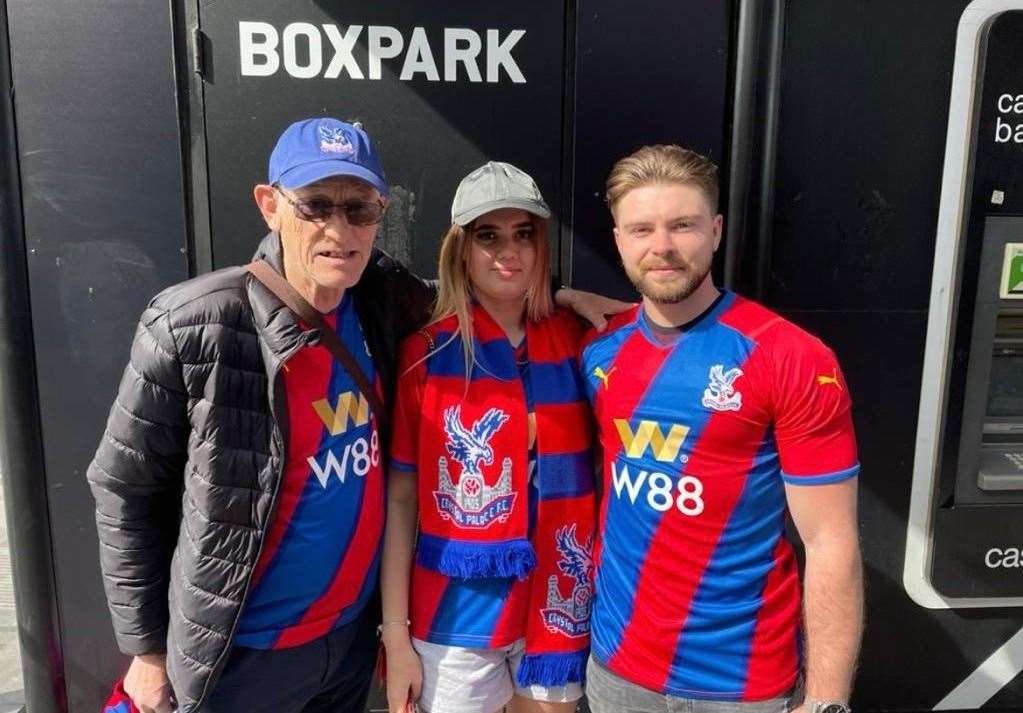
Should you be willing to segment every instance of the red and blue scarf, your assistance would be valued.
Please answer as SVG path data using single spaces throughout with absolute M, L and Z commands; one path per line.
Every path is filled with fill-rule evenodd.
M 583 680 L 589 645 L 589 613 L 593 590 L 592 550 L 595 514 L 591 416 L 575 361 L 582 330 L 573 316 L 559 312 L 539 322 L 527 321 L 526 334 L 535 422 L 531 421 L 512 345 L 485 309 L 476 304 L 473 314 L 475 360 L 468 383 L 462 345 L 455 316 L 439 321 L 422 331 L 429 343 L 418 446 L 420 530 L 417 555 L 420 565 L 455 578 L 517 577 L 531 580 L 526 635 L 526 654 L 518 674 L 519 684 L 554 686 Z M 537 516 L 531 536 L 529 530 L 529 429 L 535 428 Z

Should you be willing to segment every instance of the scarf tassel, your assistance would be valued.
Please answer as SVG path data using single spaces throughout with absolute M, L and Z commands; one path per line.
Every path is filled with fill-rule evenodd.
M 589 651 L 588 647 L 579 651 L 562 653 L 529 654 L 524 656 L 517 673 L 517 682 L 520 687 L 525 687 L 531 685 L 538 685 L 548 687 L 563 686 L 571 682 L 582 683 L 585 679 L 585 672 Z
M 499 543 L 489 543 L 443 540 L 436 537 L 421 536 L 418 546 L 417 557 L 419 565 L 448 576 L 466 579 L 475 578 L 516 578 L 524 581 L 536 566 L 536 554 L 531 543 L 525 540 Z

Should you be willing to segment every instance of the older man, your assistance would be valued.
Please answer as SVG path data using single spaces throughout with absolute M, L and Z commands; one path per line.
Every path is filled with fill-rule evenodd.
M 243 267 L 226 268 L 171 287 L 155 297 L 143 314 L 107 428 L 88 475 L 96 501 L 103 573 L 117 640 L 123 652 L 134 656 L 125 680 L 126 691 L 144 713 L 165 713 L 175 704 L 183 711 L 360 712 L 365 704 L 376 651 L 374 597 L 383 520 L 382 450 L 387 441 L 386 416 L 371 404 L 388 403 L 395 379 L 396 344 L 426 320 L 432 288 L 373 246 L 389 193 L 376 151 L 362 128 L 327 117 L 293 123 L 281 136 L 270 158 L 268 183 L 255 186 L 254 198 L 270 230 L 256 254 L 323 318 L 319 326 L 306 323 Z M 324 345 L 330 335 L 331 329 L 355 363 L 342 366 Z

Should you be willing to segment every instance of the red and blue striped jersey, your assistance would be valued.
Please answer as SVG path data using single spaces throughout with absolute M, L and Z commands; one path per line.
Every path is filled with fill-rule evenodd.
M 284 364 L 282 375 L 287 402 L 287 458 L 273 519 L 254 572 L 245 607 L 236 632 L 235 644 L 252 648 L 285 648 L 304 644 L 356 619 L 372 594 L 377 580 L 384 519 L 384 488 L 376 418 L 354 380 L 323 345 L 316 345 L 300 349 Z M 325 317 L 373 383 L 377 377 L 349 292 L 333 316 Z
M 647 689 L 687 698 L 754 701 L 777 697 L 794 685 L 801 663 L 800 631 L 801 592 L 793 549 L 785 537 L 785 484 L 808 485 L 838 482 L 856 475 L 859 470 L 848 390 L 833 353 L 817 339 L 758 304 L 728 292 L 668 344 L 652 330 L 640 305 L 615 319 L 606 333 L 587 335 L 579 360 L 597 419 L 604 456 L 604 484 L 597 557 L 596 596 L 592 617 L 593 654 L 612 671 Z

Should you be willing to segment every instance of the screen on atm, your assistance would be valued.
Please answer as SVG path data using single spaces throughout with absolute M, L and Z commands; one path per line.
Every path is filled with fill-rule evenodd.
M 997 417 L 1023 418 L 1023 347 L 996 346 L 993 355 L 988 400 L 987 415 Z

